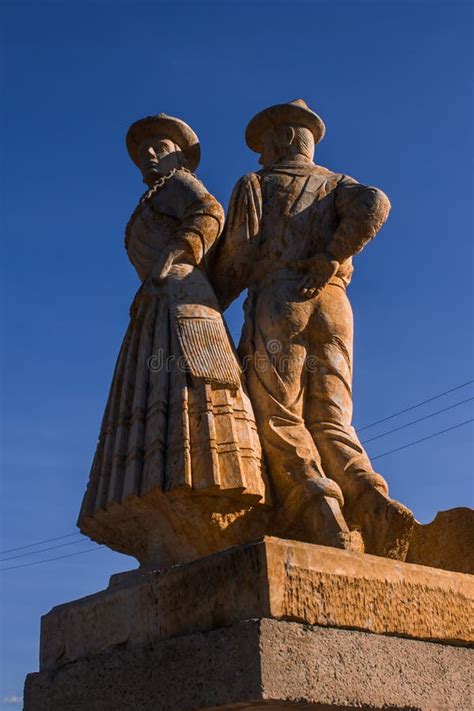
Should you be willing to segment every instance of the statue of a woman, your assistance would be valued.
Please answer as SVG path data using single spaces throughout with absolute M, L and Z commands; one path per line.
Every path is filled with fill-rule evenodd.
M 250 401 L 242 385 L 240 368 L 202 260 L 221 232 L 224 218 L 222 207 L 193 173 L 201 159 L 198 139 L 193 130 L 181 120 L 162 114 L 137 121 L 128 129 L 127 148 L 149 187 L 132 215 L 126 230 L 126 249 L 142 283 L 131 307 L 131 319 L 117 362 L 88 485 L 78 522 L 81 531 L 95 540 L 147 562 L 176 562 L 242 541 L 221 535 L 223 528 L 238 530 L 239 513 L 268 501 L 260 447 Z M 201 527 L 205 510 L 210 528 L 221 538 L 210 543 Z

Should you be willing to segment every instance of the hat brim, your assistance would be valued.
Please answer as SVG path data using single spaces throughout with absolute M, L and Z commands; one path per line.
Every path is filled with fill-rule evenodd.
M 199 164 L 200 160 L 200 147 L 199 140 L 195 132 L 183 120 L 170 116 L 162 115 L 146 117 L 137 121 L 131 125 L 127 133 L 126 142 L 128 153 L 135 164 L 139 167 L 138 154 L 138 149 L 140 144 L 147 138 L 152 138 L 158 135 L 165 137 L 177 144 L 185 155 L 190 170 L 194 172 Z
M 255 152 L 260 153 L 263 151 L 263 138 L 265 133 L 271 128 L 280 125 L 302 126 L 309 129 L 313 135 L 316 144 L 320 142 L 325 134 L 325 125 L 321 118 L 315 113 L 309 109 L 289 103 L 272 106 L 262 111 L 252 118 L 247 127 L 245 135 L 247 145 Z

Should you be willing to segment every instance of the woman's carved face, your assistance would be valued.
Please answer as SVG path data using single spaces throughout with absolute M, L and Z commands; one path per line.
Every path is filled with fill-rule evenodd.
M 178 168 L 184 164 L 184 157 L 179 147 L 172 141 L 164 137 L 154 136 L 156 137 L 146 139 L 141 143 L 138 149 L 138 156 L 139 166 L 143 177 L 143 181 L 148 185 L 152 185 L 160 176 L 164 175 L 174 168 Z

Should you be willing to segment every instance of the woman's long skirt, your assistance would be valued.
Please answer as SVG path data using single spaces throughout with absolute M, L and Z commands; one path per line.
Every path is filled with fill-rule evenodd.
M 200 319 L 206 330 L 193 330 L 196 319 L 180 318 L 179 313 L 188 309 L 192 316 L 196 308 L 186 304 L 179 306 L 164 292 L 138 299 L 138 305 L 132 317 L 119 354 L 87 488 L 78 520 L 93 517 L 96 512 L 107 510 L 112 503 L 121 504 L 130 496 L 145 497 L 156 489 L 166 492 L 180 489 L 195 494 L 220 495 L 237 498 L 248 503 L 268 503 L 267 483 L 262 463 L 261 449 L 250 401 L 241 382 L 225 385 L 225 372 L 219 384 L 219 370 L 231 352 L 237 373 L 239 366 L 220 314 L 216 311 L 214 320 Z M 211 361 L 211 368 L 218 371 L 216 378 L 199 377 L 199 363 L 189 361 L 199 361 L 200 342 Z M 202 281 L 205 276 L 197 274 L 193 278 Z M 213 327 L 218 337 L 213 338 Z M 228 344 L 221 345 L 224 337 Z

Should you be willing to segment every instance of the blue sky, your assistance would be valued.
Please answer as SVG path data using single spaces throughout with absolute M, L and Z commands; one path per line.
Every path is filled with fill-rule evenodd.
M 2 551 L 74 531 L 111 377 L 137 281 L 123 249 L 123 228 L 144 187 L 124 148 L 127 125 L 144 115 L 164 111 L 185 118 L 201 137 L 203 158 L 198 174 L 225 206 L 236 179 L 256 167 L 256 156 L 245 147 L 243 135 L 247 120 L 264 106 L 301 97 L 323 117 L 328 130 L 315 161 L 383 188 L 392 200 L 392 215 L 381 233 L 355 262 L 356 272 L 349 292 L 356 318 L 355 373 L 355 424 L 359 427 L 472 379 L 472 119 L 472 13 L 469 2 L 405 2 L 174 2 L 2 3 L 2 127 L 4 207 L 3 386 Z M 24 674 L 37 668 L 39 619 L 52 606 L 104 588 L 111 573 L 134 567 L 134 560 L 102 549 L 85 555 L 1 573 L 3 668 L 0 701 L 6 709 L 21 697 Z M 472 503 L 472 424 L 376 461 L 394 495 L 411 507 L 420 521 L 429 522 L 439 510 Z M 471 403 L 467 403 L 367 445 L 369 453 L 375 456 L 473 417 Z M 371 437 L 474 395 L 471 385 L 364 433 Z M 0 564 L 5 567 L 86 549 L 86 542 Z M 226 313 L 233 334 L 237 337 L 241 326 L 240 303 Z

